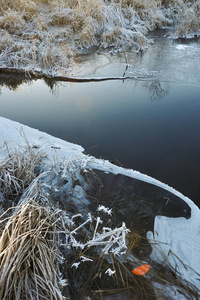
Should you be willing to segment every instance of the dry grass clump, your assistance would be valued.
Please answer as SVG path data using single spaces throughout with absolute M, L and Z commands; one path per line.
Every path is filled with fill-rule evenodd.
M 104 2 L 101 0 L 96 0 L 98 1 L 92 0 L 87 0 L 84 6 L 85 11 L 86 15 L 86 17 L 90 17 L 94 19 L 99 25 L 103 24 L 105 22 L 104 9 Z
M 44 17 L 43 19 L 39 14 L 38 18 L 37 16 L 34 21 L 35 21 L 35 25 L 37 29 L 38 32 L 43 32 L 48 31 L 48 26 L 47 21 Z
M 66 26 L 70 25 L 71 22 L 73 22 L 73 20 L 75 17 L 75 12 L 68 8 L 65 8 L 63 5 L 63 10 L 59 9 L 59 7 L 55 7 L 52 11 L 50 15 L 50 25 L 55 26 Z
M 95 32 L 99 31 L 98 30 L 98 26 L 97 22 L 96 25 L 92 19 L 88 17 L 87 20 L 82 27 L 81 31 L 79 35 L 79 37 L 81 41 L 82 46 L 87 47 L 91 46 L 89 45 L 94 45 L 98 44 Z
M 130 48 L 133 43 L 138 46 L 137 47 L 138 50 L 142 49 L 143 50 L 147 47 L 148 43 L 147 39 L 141 34 L 136 31 L 133 34 L 133 31 L 126 31 L 122 29 L 120 29 L 122 28 L 118 26 L 113 30 L 107 31 L 102 34 L 101 38 L 102 46 L 105 48 L 109 46 L 107 45 L 113 46 L 117 45 L 119 47 L 123 47 L 124 43 L 126 43 L 126 46 Z
M 12 36 L 5 30 L 0 29 L 1 42 L 0 45 L 0 53 L 8 47 L 10 47 L 12 45 L 13 41 Z M 1 17 L 0 19 L 0 24 L 1 22 Z
M 64 299 L 61 293 L 60 272 L 59 274 L 58 264 L 62 259 L 59 254 L 58 243 L 58 231 L 60 228 L 57 218 L 58 216 L 30 199 L 26 203 L 15 209 L 13 215 L 6 220 L 1 220 L 1 225 L 7 221 L 4 228 L 1 229 L 0 246 L 0 299 L 8 300 L 19 299 L 44 299 L 53 300 Z
M 13 1 L 7 0 L 1 0 L 0 3 L 0 12 L 5 10 L 9 10 L 20 11 L 24 13 L 29 13 L 30 15 L 35 14 L 38 8 L 37 6 L 38 2 L 37 0 L 11 0 Z
M 125 38 L 127 41 L 127 38 L 122 36 L 122 34 L 120 26 L 112 30 L 104 32 L 102 35 L 101 40 L 102 40 L 102 44 L 105 48 L 109 45 L 113 46 L 114 45 L 121 46 L 121 44 L 123 44 Z M 131 36 L 128 37 L 131 39 Z
M 143 1 L 135 0 L 121 0 L 122 6 L 124 7 L 128 6 L 126 5 L 133 7 L 137 12 L 141 12 L 140 11 L 145 9 L 149 9 L 153 7 L 155 7 L 153 8 L 159 7 L 161 6 L 161 2 L 158 0 L 148 0 L 150 1 L 142 0 Z
M 9 11 L 6 11 L 4 15 L 0 17 L 0 28 L 5 29 L 6 29 L 8 33 L 13 34 L 15 34 L 25 26 L 25 22 L 20 14 L 16 11 L 12 11 L 8 10 Z
M 29 144 L 26 145 L 26 151 L 18 148 L 11 151 L 7 148 L 7 153 L 5 158 L 0 161 L 0 192 L 5 196 L 3 197 L 13 199 L 17 196 L 20 196 L 26 188 L 33 180 L 37 176 L 37 172 L 41 161 L 44 155 L 39 151 L 35 151 L 31 148 Z
M 193 35 L 200 35 L 200 4 L 199 2 L 195 2 L 191 5 L 187 5 L 189 6 L 185 8 L 187 9 L 182 9 L 177 15 L 177 19 L 175 29 L 175 34 L 176 36 L 187 37 L 193 37 Z

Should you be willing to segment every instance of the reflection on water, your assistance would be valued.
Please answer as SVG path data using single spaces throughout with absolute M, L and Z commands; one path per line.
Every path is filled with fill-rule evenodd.
M 199 180 L 200 176 L 200 136 L 200 103 L 199 99 L 200 86 L 180 85 L 156 81 L 135 81 L 131 80 L 90 83 L 50 83 L 39 80 L 30 83 L 21 78 L 21 85 L 19 90 L 11 81 L 1 88 L 0 105 L 1 116 L 14 120 L 49 133 L 68 141 L 82 145 L 87 153 L 110 160 L 154 177 L 172 186 L 191 198 L 200 206 L 199 198 L 200 186 Z
M 16 76 L 11 76 L 4 74 L 0 74 L 0 95 L 1 93 L 2 87 L 5 86 L 11 90 L 16 91 L 20 88 L 19 87 L 25 83 L 27 83 L 31 80 L 29 80 L 24 76 L 14 75 Z
M 144 87 L 148 90 L 149 94 L 149 99 L 152 101 L 162 100 L 164 97 L 168 95 L 170 87 L 168 83 L 162 83 L 158 81 L 151 81 L 153 82 L 148 82 L 144 84 Z

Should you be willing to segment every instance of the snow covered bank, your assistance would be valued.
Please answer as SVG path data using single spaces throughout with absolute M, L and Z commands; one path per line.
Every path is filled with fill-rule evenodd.
M 14 203 L 24 209 L 27 204 L 27 199 L 37 200 L 39 194 L 41 191 L 40 203 L 52 212 L 52 207 L 56 211 L 51 220 L 59 220 L 58 227 L 60 231 L 59 244 L 65 260 L 61 273 L 70 284 L 65 292 L 65 296 L 71 295 L 71 299 L 79 299 L 79 293 L 92 297 L 92 291 L 97 288 L 95 284 L 109 289 L 115 289 L 116 282 L 123 290 L 123 284 L 128 286 L 132 295 L 136 295 L 136 300 L 146 296 L 140 292 L 144 287 L 145 293 L 152 293 L 152 300 L 155 294 L 157 298 L 171 286 L 171 291 L 165 299 L 185 299 L 198 299 L 199 295 L 195 289 L 200 289 L 199 281 L 200 265 L 200 212 L 193 202 L 175 190 L 152 178 L 139 172 L 118 167 L 109 162 L 85 155 L 81 146 L 75 145 L 15 122 L 0 117 L 0 144 L 1 172 L 3 172 L 3 162 L 7 159 L 12 160 L 12 153 L 22 153 L 28 151 L 41 158 L 34 172 L 36 172 L 27 189 L 20 195 L 19 203 Z M 180 202 L 179 206 L 184 209 L 175 217 L 167 217 L 161 214 L 156 216 L 153 231 L 147 233 L 148 241 L 153 249 L 152 253 L 146 250 L 149 246 L 144 243 L 144 238 L 131 227 L 127 229 L 124 220 L 128 225 L 128 217 L 122 213 L 119 218 L 114 208 L 105 206 L 110 202 L 105 195 L 102 203 L 96 198 L 90 197 L 90 185 L 97 184 L 95 190 L 99 193 L 103 182 L 95 174 L 96 170 L 103 171 L 109 187 L 110 181 L 109 173 L 114 177 L 121 176 L 122 183 L 126 182 L 126 178 L 136 180 L 147 183 L 149 191 L 153 188 L 158 187 L 166 193 L 171 193 L 186 204 L 186 206 Z M 147 261 L 151 266 L 150 270 L 144 280 L 140 279 L 135 275 L 131 274 L 131 269 Z M 129 210 L 129 203 L 119 196 L 118 201 L 122 207 L 126 204 Z M 136 256 L 135 247 L 146 253 L 142 256 Z M 153 203 L 154 199 L 146 197 L 142 201 Z M 132 197 L 131 187 L 127 186 L 129 192 L 127 199 Z M 171 199 L 165 199 L 164 211 Z M 192 213 L 185 215 L 188 205 Z M 89 178 L 90 174 L 95 178 L 92 183 Z M 55 209 L 59 202 L 60 208 L 59 212 Z M 76 286 L 77 294 L 73 294 L 74 287 Z M 88 295 L 87 285 L 91 287 Z M 4 197 L 1 184 L 1 196 Z M 126 299 L 121 295 L 119 299 Z M 10 174 L 7 169 L 8 179 Z M 36 205 L 36 210 L 40 209 Z M 153 288 L 149 290 L 151 284 Z
M 175 27 L 174 34 L 175 37 L 181 36 L 190 37 L 200 34 L 199 11 L 199 1 L 160 1 L 156 0 L 146 1 L 130 0 L 132 1 L 83 0 L 79 1 L 65 0 L 48 1 L 38 0 L 27 1 L 23 0 L 16 0 L 14 1 L 1 1 L 0 14 L 0 55 L 1 67 L 23 69 L 27 72 L 33 70 L 49 74 L 62 74 L 69 73 L 76 58 L 77 50 L 84 47 L 92 47 L 97 50 L 99 48 L 103 49 L 113 47 L 118 51 L 130 47 L 135 47 L 136 50 L 143 50 L 148 47 L 149 42 L 145 35 L 150 31 L 160 28 L 173 25 Z

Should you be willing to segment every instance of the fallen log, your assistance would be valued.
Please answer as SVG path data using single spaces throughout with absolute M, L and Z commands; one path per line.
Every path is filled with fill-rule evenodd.
M 52 75 L 44 73 L 40 71 L 34 70 L 28 70 L 13 68 L 1 68 L 0 66 L 0 75 L 13 75 L 15 74 L 23 76 L 27 79 L 34 79 L 32 80 L 38 79 L 51 80 L 55 81 L 76 82 L 84 82 L 82 83 L 89 82 L 96 82 L 118 80 L 128 80 L 126 79 L 133 80 L 145 80 L 153 76 L 146 77 L 148 76 L 129 76 L 109 77 L 82 77 L 70 76 Z

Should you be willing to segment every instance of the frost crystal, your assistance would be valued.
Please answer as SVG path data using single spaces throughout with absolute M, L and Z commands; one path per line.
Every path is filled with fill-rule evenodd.
M 101 211 L 102 211 L 108 214 L 109 215 L 113 214 L 112 213 L 112 209 L 110 209 L 102 205 L 99 205 L 98 209 L 96 210 L 100 212 Z
M 106 272 L 104 273 L 107 274 L 110 276 L 111 276 L 117 271 L 114 271 L 109 268 L 108 268 Z
M 90 261 L 94 261 L 93 260 L 88 258 L 84 256 L 82 256 L 80 257 L 82 262 Z
M 71 267 L 71 268 L 74 267 L 77 269 L 79 266 L 80 262 L 76 263 L 73 263 Z
M 60 278 L 59 281 L 60 285 L 63 287 L 67 286 L 68 285 L 68 281 L 65 279 Z

